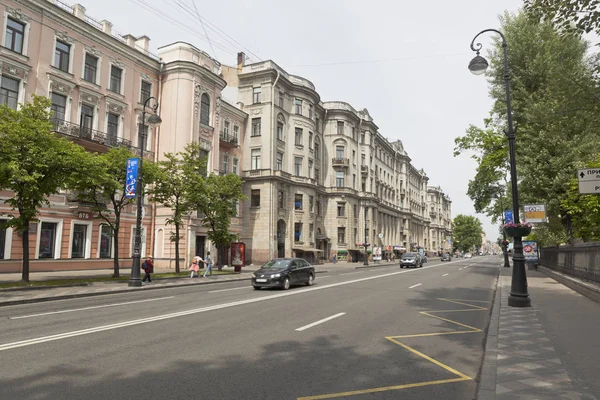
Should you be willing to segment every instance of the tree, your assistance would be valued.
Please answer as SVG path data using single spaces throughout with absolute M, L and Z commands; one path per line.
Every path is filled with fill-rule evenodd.
M 593 72 L 598 58 L 587 56 L 588 44 L 576 35 L 560 34 L 549 22 L 534 23 L 523 13 L 515 15 L 505 14 L 501 19 L 501 29 L 506 35 L 511 76 L 512 110 L 516 128 L 516 155 L 519 180 L 519 195 L 521 204 L 542 202 L 546 203 L 549 218 L 561 220 L 561 224 L 551 224 L 551 228 L 571 232 L 571 217 L 561 205 L 561 201 L 567 196 L 568 183 L 572 178 L 579 160 L 587 160 L 600 151 L 596 133 L 600 115 L 600 97 L 596 96 L 596 85 Z M 490 119 L 485 120 L 485 129 L 470 127 L 466 136 L 456 139 L 455 154 L 474 150 L 479 158 L 476 178 L 470 182 L 468 194 L 475 203 L 476 210 L 495 213 L 500 207 L 490 199 L 488 188 L 496 177 L 505 177 L 508 152 L 500 146 L 504 138 L 507 117 L 502 48 L 497 38 L 494 47 L 490 54 L 490 95 L 495 100 Z M 555 230 L 554 237 L 560 237 L 561 233 Z
M 153 177 L 146 182 L 152 181 L 154 187 L 149 190 L 152 200 L 172 210 L 173 214 L 165 222 L 174 225 L 175 231 L 170 238 L 175 244 L 175 264 L 176 272 L 180 273 L 180 261 L 179 248 L 181 236 L 180 231 L 184 221 L 184 217 L 188 216 L 194 208 L 193 200 L 195 191 L 200 191 L 204 187 L 203 180 L 195 178 L 200 176 L 199 172 L 205 169 L 206 165 L 205 159 L 198 157 L 200 149 L 198 144 L 192 143 L 187 145 L 184 151 L 175 154 L 169 153 L 164 154 L 165 160 L 158 162 L 156 170 Z
M 113 277 L 117 279 L 120 275 L 119 266 L 119 251 L 120 247 L 119 236 L 121 225 L 121 216 L 124 208 L 136 201 L 132 198 L 126 198 L 124 192 L 126 177 L 127 159 L 134 156 L 127 148 L 112 148 L 107 152 L 96 156 L 88 169 L 77 176 L 77 181 L 74 187 L 77 191 L 77 200 L 89 204 L 97 219 L 104 221 L 111 229 L 114 247 L 113 262 Z M 144 163 L 144 170 L 145 174 L 150 168 L 149 163 Z
M 480 247 L 482 244 L 482 239 L 481 235 L 482 231 L 482 225 L 478 218 L 471 216 L 460 214 L 453 219 L 453 240 L 455 248 L 463 252 L 472 251 L 474 247 Z
M 192 201 L 193 207 L 202 213 L 202 223 L 208 230 L 207 237 L 214 243 L 218 250 L 219 257 L 223 257 L 227 249 L 236 236 L 231 234 L 229 230 L 231 219 L 237 215 L 237 203 L 247 197 L 243 195 L 242 188 L 243 182 L 240 177 L 234 174 L 229 174 L 222 176 L 211 174 L 205 178 L 197 174 L 195 186 L 200 189 L 193 192 L 194 197 Z M 217 266 L 222 266 L 220 259 L 217 259 Z
M 7 223 L 21 233 L 23 254 L 22 265 L 22 281 L 29 282 L 29 224 L 36 220 L 41 207 L 48 204 L 48 196 L 58 193 L 61 188 L 65 189 L 73 186 L 73 177 L 89 167 L 90 155 L 81 147 L 64 138 L 57 137 L 52 131 L 50 100 L 39 96 L 33 96 L 32 102 L 26 103 L 18 110 L 11 109 L 5 105 L 0 105 L 0 163 L 2 167 L 0 171 L 0 189 L 7 189 L 14 193 L 13 197 L 4 202 L 19 213 Z
M 600 0 L 525 0 L 525 10 L 534 22 L 547 21 L 552 23 L 560 29 L 567 32 L 586 33 L 594 32 L 600 35 Z

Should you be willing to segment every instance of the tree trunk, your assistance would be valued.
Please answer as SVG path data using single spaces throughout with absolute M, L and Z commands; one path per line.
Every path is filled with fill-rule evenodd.
M 119 242 L 118 238 L 120 228 L 116 226 L 113 230 L 113 242 L 114 246 L 113 265 L 113 278 L 119 278 L 120 274 L 119 267 Z
M 22 261 L 22 280 L 25 282 L 29 282 L 29 223 L 27 222 L 26 228 L 22 232 L 22 248 L 23 252 Z
M 180 263 L 179 248 L 180 236 L 179 231 L 180 233 L 180 228 L 179 223 L 175 223 L 175 236 L 176 234 L 175 241 L 175 272 L 178 273 L 180 272 Z

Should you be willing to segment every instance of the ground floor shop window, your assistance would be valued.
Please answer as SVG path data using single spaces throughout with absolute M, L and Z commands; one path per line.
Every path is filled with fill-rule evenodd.
M 107 225 L 101 225 L 100 230 L 100 235 L 99 258 L 111 258 L 112 254 L 112 243 L 113 245 L 112 236 L 112 228 Z
M 5 257 L 5 248 L 7 240 L 7 226 L 6 228 L 7 221 L 3 220 L 0 220 L 0 259 L 4 259 Z
M 74 224 L 73 229 L 72 243 L 71 252 L 71 258 L 85 258 L 86 248 L 87 228 L 89 227 L 86 225 L 78 224 Z
M 40 239 L 40 243 L 39 248 L 38 257 L 42 259 L 45 258 L 55 258 L 55 251 L 56 237 L 58 224 L 51 222 L 41 222 Z

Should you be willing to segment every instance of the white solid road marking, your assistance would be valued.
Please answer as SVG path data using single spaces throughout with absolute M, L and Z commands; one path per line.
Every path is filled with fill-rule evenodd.
M 278 294 L 232 302 L 206 307 L 145 318 L 133 320 L 81 330 L 34 338 L 0 345 L 0 351 L 3 351 L 16 348 L 79 336 L 110 330 L 180 317 L 190 315 L 248 304 L 290 296 L 299 295 L 314 291 L 324 290 L 330 288 L 394 276 L 400 274 L 417 272 L 432 268 L 449 265 L 454 262 L 443 264 L 437 264 L 417 269 L 412 269 L 365 277 L 348 281 L 316 286 L 296 291 L 290 291 Z
M 417 283 L 419 284 L 416 284 L 412 286 L 408 287 L 411 289 L 419 286 L 423 284 L 421 283 Z
M 330 276 L 320 276 L 319 279 L 322 279 L 332 277 Z
M 362 273 L 362 271 L 360 271 L 356 272 L 344 273 L 340 274 L 340 276 L 347 275 L 355 274 L 360 273 Z
M 300 332 L 320 324 L 331 320 L 337 318 L 346 314 L 347 313 L 342 312 L 323 319 L 304 326 L 299 328 L 295 329 L 296 331 Z
M 243 286 L 245 287 L 241 287 L 235 288 L 225 289 L 210 291 L 207 293 L 215 293 L 229 291 L 245 289 L 249 289 L 251 287 L 249 286 Z
M 174 298 L 174 296 L 165 297 L 159 298 L 142 300 L 111 304 L 95 306 L 86 307 L 82 308 L 57 311 L 35 314 L 13 317 L 8 318 L 12 320 L 43 316 L 57 314 L 73 312 L 82 311 L 101 308 L 112 307 L 146 302 L 170 299 Z
M 450 275 L 447 273 L 445 274 L 442 275 L 445 276 Z

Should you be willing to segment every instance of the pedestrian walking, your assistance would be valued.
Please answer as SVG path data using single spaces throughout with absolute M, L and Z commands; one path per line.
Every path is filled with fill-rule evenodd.
M 189 269 L 191 271 L 190 278 L 192 278 L 194 277 L 194 273 L 196 272 L 198 277 L 200 277 L 200 273 L 199 272 L 200 268 L 199 266 L 200 262 L 203 262 L 202 258 L 199 256 L 195 256 Z
M 150 256 L 148 256 L 142 265 L 142 269 L 145 271 L 145 275 L 142 281 L 142 282 L 146 282 L 146 280 L 151 283 L 151 274 L 153 271 L 153 258 Z
M 332 260 L 335 265 L 337 262 L 337 257 L 334 253 Z
M 207 277 L 206 276 L 210 271 L 210 276 L 212 276 L 212 260 L 210 256 L 210 250 L 209 252 L 208 250 L 207 255 L 203 261 L 206 266 L 205 273 L 204 271 L 203 277 Z

